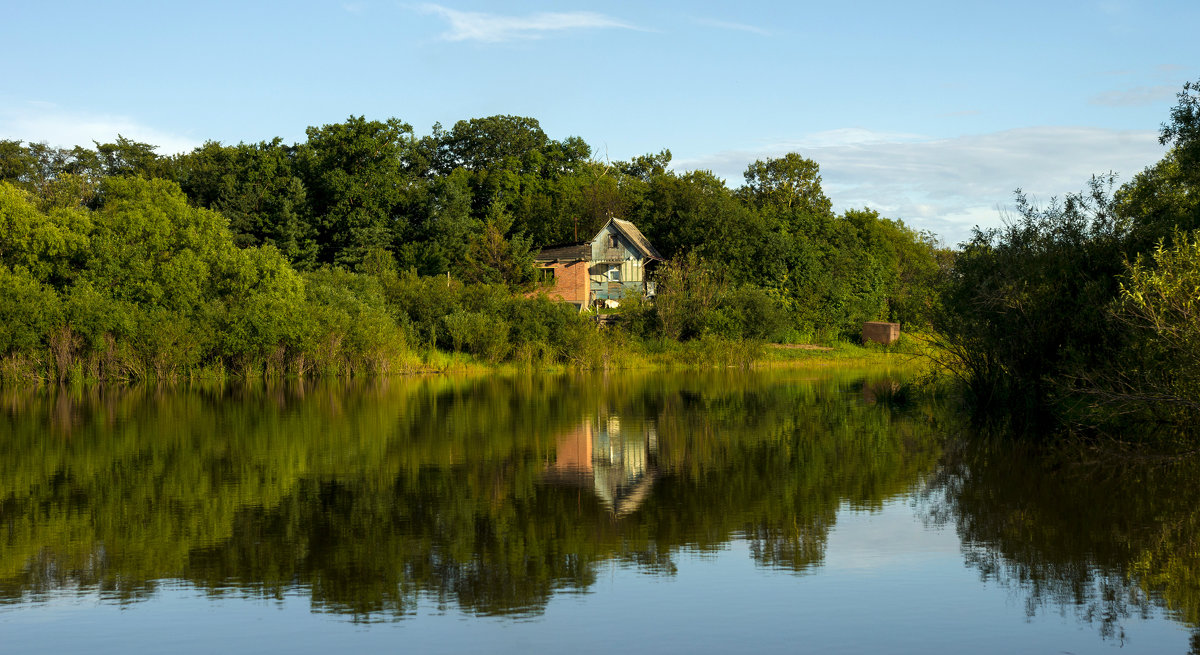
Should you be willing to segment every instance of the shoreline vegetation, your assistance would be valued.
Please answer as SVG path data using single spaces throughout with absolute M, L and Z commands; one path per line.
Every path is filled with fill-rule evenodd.
M 964 407 L 976 420 L 1035 442 L 1097 437 L 1191 446 L 1200 427 L 1200 107 L 1200 81 L 1185 85 L 1159 135 L 1167 156 L 1118 188 L 1114 174 L 1093 178 L 1085 191 L 1037 205 L 1017 190 L 1014 213 L 999 228 L 979 229 L 956 249 L 868 208 L 835 213 L 822 189 L 818 164 L 795 153 L 751 163 L 735 190 L 707 171 L 673 172 L 669 150 L 617 162 L 602 161 L 576 136 L 553 141 L 532 118 L 500 116 L 466 120 L 419 137 L 405 122 L 351 117 L 344 123 L 309 128 L 305 143 L 206 144 L 187 154 L 161 157 L 152 145 L 127 140 L 70 149 L 0 140 L 0 384 L 381 376 L 453 370 L 606 370 L 639 368 L 803 366 L 877 356 L 854 346 L 864 321 L 901 322 L 907 336 L 893 351 L 919 354 L 960 389 Z M 651 276 L 656 294 L 623 298 L 607 326 L 550 297 L 533 259 L 538 250 L 581 241 L 613 217 L 632 222 L 664 257 Z M 799 350 L 801 344 L 838 345 L 834 352 Z
M 739 366 L 788 359 L 765 344 L 840 343 L 856 340 L 864 320 L 888 320 L 921 327 L 934 301 L 934 284 L 949 253 L 932 237 L 866 209 L 836 213 L 821 188 L 817 164 L 794 153 L 749 165 L 745 185 L 734 190 L 708 172 L 671 172 L 669 150 L 616 163 L 594 159 L 590 147 L 575 137 L 554 141 L 531 118 L 497 116 L 468 120 L 419 138 L 406 123 L 351 117 L 343 123 L 310 128 L 305 143 L 266 142 L 231 146 L 210 142 L 190 153 L 163 158 L 152 145 L 126 140 L 71 150 L 0 140 L 0 383 L 181 381 L 198 378 L 360 377 L 458 368 L 599 369 L 695 366 Z M 552 301 L 533 259 L 536 251 L 593 234 L 612 217 L 632 221 L 661 253 L 653 298 L 625 296 L 604 327 L 569 304 Z
M 322 369 L 314 365 L 305 376 L 285 367 L 253 365 L 236 372 L 222 362 L 181 371 L 171 371 L 159 378 L 151 372 L 142 377 L 103 379 L 87 375 L 101 364 L 97 361 L 68 360 L 65 373 L 60 373 L 54 360 L 25 358 L 18 354 L 0 359 L 0 387 L 90 386 L 104 384 L 128 384 L 185 385 L 193 383 L 259 382 L 393 377 L 450 374 L 558 374 L 574 372 L 647 372 L 672 370 L 874 368 L 929 369 L 923 336 L 906 336 L 891 346 L 838 343 L 827 347 L 810 344 L 775 344 L 752 341 L 732 341 L 715 337 L 702 338 L 689 342 L 631 342 L 627 337 L 608 334 L 597 338 L 619 340 L 622 350 L 602 349 L 595 361 L 517 358 L 494 362 L 466 352 L 432 350 L 399 352 L 391 362 L 370 362 L 370 368 L 359 370 L 351 368 Z

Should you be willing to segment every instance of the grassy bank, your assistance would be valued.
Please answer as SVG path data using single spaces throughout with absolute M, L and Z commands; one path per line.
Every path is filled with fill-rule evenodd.
M 642 370 L 804 368 L 879 366 L 914 368 L 927 366 L 926 343 L 918 336 L 905 335 L 895 346 L 863 345 L 851 342 L 832 342 L 825 345 L 805 344 L 772 344 L 749 340 L 732 340 L 710 335 L 683 342 L 666 339 L 639 339 L 613 328 L 605 328 L 576 351 L 558 351 L 544 347 L 529 347 L 515 350 L 509 358 L 497 362 L 483 355 L 432 348 L 399 348 L 366 361 L 357 362 L 341 359 L 308 362 L 301 366 L 269 361 L 242 362 L 234 366 L 221 360 L 210 364 L 163 372 L 137 361 L 107 363 L 109 370 L 118 366 L 135 373 L 124 376 L 104 376 L 97 374 L 105 368 L 96 354 L 57 361 L 47 352 L 42 357 L 13 354 L 0 358 L 0 384 L 12 386 L 75 385 L 146 382 L 166 384 L 244 380 L 363 378 L 452 373 L 483 374 L 492 373 Z

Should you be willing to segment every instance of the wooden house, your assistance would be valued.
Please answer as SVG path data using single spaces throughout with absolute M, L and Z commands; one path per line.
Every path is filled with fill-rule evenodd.
M 663 261 L 662 257 L 632 222 L 611 218 L 589 242 L 542 249 L 534 258 L 544 282 L 554 282 L 547 291 L 550 297 L 574 304 L 580 308 L 617 305 L 622 298 L 635 293 L 647 296 L 654 296 L 654 282 L 647 276 L 654 264 Z

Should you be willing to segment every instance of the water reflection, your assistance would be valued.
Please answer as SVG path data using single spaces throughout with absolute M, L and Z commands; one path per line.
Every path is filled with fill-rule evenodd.
M 937 440 L 919 416 L 906 418 L 858 401 L 855 378 L 833 375 L 816 381 L 778 373 L 762 375 L 645 376 L 404 380 L 364 387 L 286 385 L 184 392 L 144 389 L 5 395 L 0 452 L 6 474 L 0 482 L 0 602 L 23 602 L 54 591 L 98 589 L 124 601 L 147 598 L 163 580 L 185 580 L 215 594 L 240 593 L 276 596 L 304 588 L 317 608 L 367 619 L 405 616 L 424 597 L 471 612 L 493 614 L 538 612 L 558 589 L 589 589 L 598 563 L 611 560 L 669 576 L 678 549 L 714 549 L 744 537 L 758 562 L 799 572 L 819 564 L 840 504 L 872 507 L 913 488 L 937 461 Z
M 745 542 L 755 564 L 793 574 L 820 570 L 840 510 L 877 510 L 892 501 L 920 498 L 919 511 L 929 522 L 954 526 L 962 541 L 965 561 L 985 578 L 1020 590 L 1032 615 L 1049 608 L 1073 613 L 1117 641 L 1128 622 L 1162 608 L 1187 627 L 1200 625 L 1200 468 L 1181 462 L 1124 467 L 1083 466 L 1015 452 L 1011 444 L 945 450 L 943 409 L 926 403 L 898 409 L 896 379 L 833 373 L 809 380 L 794 372 L 411 379 L 371 385 L 282 385 L 175 391 L 148 388 L 0 394 L 0 603 L 18 606 L 49 595 L 98 592 L 110 602 L 140 602 L 178 580 L 215 596 L 281 597 L 302 593 L 315 609 L 364 621 L 401 619 L 430 604 L 479 615 L 538 615 L 557 592 L 594 590 L 602 566 L 627 566 L 656 575 L 674 576 L 680 552 L 714 551 Z
M 582 487 L 591 490 L 606 509 L 616 517 L 624 517 L 637 510 L 650 493 L 657 475 L 657 433 L 652 422 L 643 420 L 626 420 L 623 425 L 621 416 L 610 414 L 586 418 L 576 427 L 557 436 L 554 461 L 547 472 L 546 481 L 553 484 Z
M 923 511 L 934 522 L 954 525 L 962 541 L 965 561 L 984 578 L 1018 590 L 1024 595 L 1026 612 L 1031 616 L 1047 611 L 1072 614 L 1080 621 L 1094 625 L 1102 637 L 1123 643 L 1127 624 L 1151 615 L 1160 608 L 1194 631 L 1192 652 L 1200 653 L 1200 541 L 1200 461 L 1144 459 L 1120 463 L 1081 462 L 1077 455 L 1058 456 L 1019 447 L 1009 442 L 963 446 L 948 453 L 927 493 Z

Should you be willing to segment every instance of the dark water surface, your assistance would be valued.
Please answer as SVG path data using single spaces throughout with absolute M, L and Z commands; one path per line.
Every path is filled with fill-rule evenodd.
M 1173 653 L 1200 652 L 1200 469 L 1189 462 L 1119 467 L 1048 461 L 1014 452 L 1012 446 L 964 447 L 959 422 L 934 403 L 895 408 L 895 373 L 769 371 L 587 376 L 400 379 L 363 385 L 305 384 L 189 391 L 142 389 L 0 393 L 0 652 L 524 652 Z

